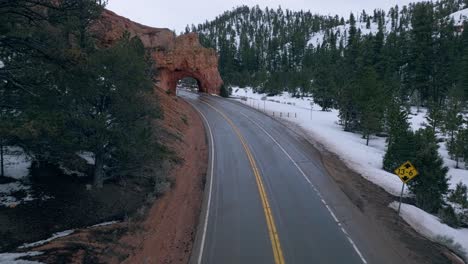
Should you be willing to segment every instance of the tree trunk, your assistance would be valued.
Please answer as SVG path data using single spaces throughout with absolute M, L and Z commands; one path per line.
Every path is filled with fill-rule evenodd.
M 0 176 L 2 177 L 6 176 L 4 174 L 4 148 L 3 143 L 0 139 Z
M 104 175 L 104 168 L 103 155 L 100 153 L 96 153 L 95 155 L 95 159 L 94 178 L 94 187 L 98 188 L 102 188 L 103 187 Z
M 369 146 L 370 136 L 370 132 L 369 134 L 368 132 L 367 137 L 366 145 Z

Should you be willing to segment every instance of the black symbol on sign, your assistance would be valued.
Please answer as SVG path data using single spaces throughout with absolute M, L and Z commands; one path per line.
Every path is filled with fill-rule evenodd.
M 412 166 L 410 164 L 406 164 L 405 167 L 406 168 L 408 169 Z
M 405 175 L 402 179 L 405 181 L 407 181 L 409 178 L 406 176 Z

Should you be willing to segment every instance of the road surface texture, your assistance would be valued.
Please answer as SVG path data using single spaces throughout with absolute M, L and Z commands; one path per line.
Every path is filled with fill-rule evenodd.
M 359 208 L 328 174 L 317 151 L 300 136 L 277 121 L 255 110 L 229 100 L 213 96 L 192 93 L 181 90 L 178 95 L 191 104 L 199 111 L 205 122 L 210 150 L 209 167 L 205 190 L 205 202 L 192 256 L 191 263 L 273 263 L 277 264 L 296 263 L 419 263 L 428 262 L 415 259 L 404 247 L 382 236 L 379 226 L 367 216 Z

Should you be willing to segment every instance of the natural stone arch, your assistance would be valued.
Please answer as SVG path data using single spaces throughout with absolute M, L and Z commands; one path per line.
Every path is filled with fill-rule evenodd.
M 199 88 L 201 92 L 213 94 L 219 94 L 223 82 L 218 70 L 218 56 L 214 49 L 205 48 L 201 45 L 197 33 L 191 33 L 183 35 L 177 37 L 173 32 L 167 29 L 155 28 L 142 25 L 123 17 L 117 15 L 109 10 L 105 10 L 99 20 L 95 21 L 92 27 L 92 31 L 100 42 L 102 46 L 112 46 L 126 31 L 132 36 L 136 36 L 140 38 L 145 48 L 149 50 L 157 68 L 156 72 L 157 86 L 164 90 L 175 94 L 177 81 L 185 76 L 192 77 L 199 81 Z
M 205 78 L 198 73 L 189 71 L 182 70 L 178 70 L 172 71 L 164 69 L 159 73 L 160 78 L 159 85 L 167 91 L 168 91 L 172 94 L 175 94 L 178 81 L 188 77 L 195 79 L 197 81 L 199 92 L 208 93 L 212 93 L 217 94 L 217 90 L 208 88 L 210 87 Z
M 223 82 L 218 71 L 218 56 L 214 50 L 202 47 L 199 42 L 198 35 L 194 33 L 190 33 L 176 38 L 175 48 L 170 51 L 163 51 L 152 53 L 157 63 L 159 82 L 159 86 L 165 90 L 175 94 L 176 90 L 177 81 L 186 77 L 191 77 L 195 79 L 199 82 L 199 91 L 212 94 L 219 94 L 221 86 Z

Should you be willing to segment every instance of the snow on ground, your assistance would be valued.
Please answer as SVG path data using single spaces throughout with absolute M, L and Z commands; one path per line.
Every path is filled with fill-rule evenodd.
M 5 264 L 41 264 L 41 262 L 22 260 L 20 259 L 23 257 L 30 257 L 39 255 L 43 254 L 42 252 L 34 251 L 30 252 L 20 253 L 0 253 L 0 263 Z
M 34 247 L 40 246 L 58 238 L 64 237 L 69 235 L 73 233 L 75 231 L 73 230 L 65 230 L 67 231 L 58 232 L 53 234 L 50 238 L 43 240 L 31 243 L 24 244 L 17 248 L 22 249 Z
M 456 26 L 460 26 L 463 25 L 464 21 L 468 20 L 468 8 L 461 10 L 450 15 L 450 17 L 454 19 L 455 23 Z
M 77 153 L 77 155 L 84 159 L 87 163 L 87 164 L 91 165 L 95 165 L 95 161 L 94 154 L 95 153 L 89 152 L 82 151 L 82 152 Z
M 23 184 L 24 183 L 18 182 L 10 182 L 12 183 L 0 184 L 0 206 L 4 206 L 9 207 L 14 206 L 18 204 L 34 200 L 33 196 L 30 193 L 30 187 Z M 18 198 L 19 196 L 14 194 L 18 194 L 16 193 L 21 192 L 23 193 L 23 195 L 19 195 L 23 198 Z
M 4 206 L 9 207 L 18 205 L 18 204 L 34 200 L 34 197 L 32 196 L 30 186 L 26 185 L 22 180 L 26 178 L 29 174 L 29 168 L 31 164 L 30 160 L 21 148 L 15 147 L 6 147 L 5 150 L 4 160 L 5 172 L 5 176 L 18 180 L 18 181 L 2 184 L 0 184 L 0 206 Z
M 90 227 L 88 228 L 92 228 L 105 226 L 112 225 L 120 222 L 118 221 L 108 221 L 110 222 L 106 222 L 98 224 L 93 225 Z
M 345 132 L 339 124 L 338 111 L 322 112 L 320 106 L 312 103 L 312 112 L 311 110 L 311 98 L 293 98 L 287 93 L 273 97 L 267 97 L 265 102 L 260 99 L 266 95 L 254 93 L 251 88 L 245 89 L 233 88 L 233 97 L 248 99 L 246 101 L 240 100 L 245 104 L 258 109 L 266 111 L 267 114 L 279 117 L 281 112 L 281 117 L 295 123 L 304 129 L 316 140 L 330 151 L 338 155 L 345 163 L 370 181 L 383 188 L 392 195 L 399 196 L 402 184 L 397 176 L 383 170 L 383 158 L 386 148 L 385 138 L 372 137 L 369 146 L 366 146 L 366 141 L 358 134 Z M 421 227 L 415 229 L 419 231 L 426 228 L 436 234 L 445 234 L 452 237 L 468 251 L 468 229 L 452 229 L 446 225 L 436 220 L 419 223 Z M 468 186 L 468 170 L 455 169 L 455 161 L 450 159 L 444 143 L 440 143 L 440 153 L 449 169 L 450 182 L 450 188 L 454 188 L 460 181 Z M 413 108 L 410 120 L 412 128 L 416 130 L 424 126 L 426 110 L 422 108 L 419 113 Z M 411 224 L 411 215 L 420 214 L 423 219 L 438 219 L 433 216 L 415 207 L 408 205 L 405 209 L 406 220 Z M 465 239 L 458 239 L 463 235 Z M 445 230 L 451 230 L 447 234 Z M 460 167 L 464 167 L 461 162 Z M 405 195 L 409 195 L 407 190 Z
M 30 160 L 21 148 L 15 147 L 6 147 L 6 155 L 4 156 L 5 162 L 5 175 L 9 177 L 17 179 L 21 179 L 27 177 L 29 173 L 29 167 L 32 165 Z
M 5 66 L 3 62 L 3 61 L 0 60 L 0 69 L 4 67 Z
M 441 238 L 445 237 L 446 238 L 453 239 L 454 244 L 458 244 L 464 248 L 465 258 L 468 259 L 468 229 L 456 229 L 452 228 L 445 224 L 441 223 L 440 219 L 412 205 L 406 204 L 402 204 L 400 214 L 403 219 L 419 233 L 430 239 L 434 241 L 441 242 Z M 398 210 L 398 202 L 394 202 L 389 205 L 392 209 Z M 453 245 L 446 245 L 453 249 Z
M 337 40 L 337 46 L 339 46 L 341 40 L 345 46 L 348 38 L 348 33 L 352 25 L 348 24 L 338 26 L 331 29 L 331 32 L 338 33 Z M 356 29 L 361 30 L 361 34 L 364 36 L 372 34 L 374 35 L 378 33 L 378 23 L 371 21 L 369 29 L 366 22 L 356 22 Z M 311 45 L 315 47 L 322 45 L 324 41 L 327 33 L 323 30 L 320 31 L 312 34 L 307 44 L 308 46 Z M 391 31 L 391 20 L 388 18 L 384 28 L 384 34 Z
M 341 40 L 345 46 L 348 37 L 348 33 L 351 26 L 348 22 L 347 24 L 338 26 L 331 29 L 330 31 L 334 33 L 338 33 L 337 40 L 337 47 L 340 43 Z M 370 28 L 367 28 L 367 23 L 358 21 L 356 23 L 356 28 L 361 31 L 362 36 L 373 34 L 373 35 L 377 34 L 378 30 L 378 23 L 371 21 Z M 326 31 L 322 30 L 312 34 L 307 44 L 308 46 L 311 45 L 315 47 L 322 45 L 326 37 Z M 455 26 L 462 26 L 465 21 L 468 20 L 468 8 L 454 13 L 449 16 L 449 17 L 454 19 L 455 23 Z M 392 28 L 391 19 L 389 16 L 387 16 L 384 28 L 384 34 L 390 33 Z

